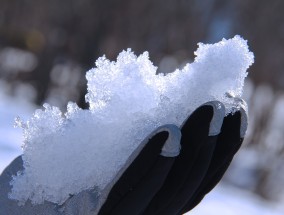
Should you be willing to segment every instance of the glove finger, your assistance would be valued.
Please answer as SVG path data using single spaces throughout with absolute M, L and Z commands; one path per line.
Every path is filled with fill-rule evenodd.
M 180 147 L 180 138 L 181 136 L 179 128 L 173 125 L 166 125 L 158 129 L 152 137 L 145 145 L 137 157 L 133 161 L 112 188 L 108 196 L 106 201 L 100 210 L 99 214 L 140 214 L 145 208 L 162 185 L 174 162 L 175 158 L 179 153 Z
M 183 185 L 181 186 L 176 194 L 165 208 L 157 214 L 168 214 L 170 215 L 178 213 L 192 196 L 196 190 L 199 186 L 205 176 L 211 161 L 212 156 L 214 151 L 218 133 L 220 132 L 221 127 L 225 113 L 225 109 L 222 103 L 216 101 L 215 101 L 204 104 L 212 106 L 213 110 L 213 116 L 210 122 L 209 133 L 205 136 L 206 138 L 204 142 L 200 142 L 201 147 L 197 154 L 190 172 L 186 175 L 186 179 Z M 190 139 L 185 139 L 185 142 L 181 143 L 183 144 L 189 143 Z M 181 134 L 188 133 L 186 127 Z
M 176 203 L 176 199 L 180 200 L 183 198 L 183 194 L 179 197 L 181 191 L 186 186 L 193 188 L 198 184 L 200 179 L 206 170 L 206 166 L 208 166 L 210 161 L 210 155 L 214 147 L 214 143 L 210 145 L 209 142 L 214 142 L 214 139 L 208 138 L 208 134 L 210 133 L 214 134 L 218 128 L 214 129 L 211 123 L 215 111 L 213 103 L 207 103 L 195 110 L 185 122 L 182 127 L 181 152 L 174 164 L 162 188 L 155 196 L 143 214 L 175 214 L 171 212 L 176 210 L 177 208 L 180 209 L 180 205 Z M 192 181 L 187 179 L 192 175 L 193 171 L 195 172 Z M 193 167 L 198 163 L 202 169 L 200 169 Z M 171 205 L 172 201 L 174 205 Z M 207 154 L 209 158 L 207 159 Z M 222 122 L 221 120 L 220 127 Z M 202 156 L 198 155 L 202 154 Z
M 219 183 L 230 164 L 234 156 L 239 149 L 243 141 L 247 127 L 247 118 L 246 107 L 241 107 L 240 110 L 233 114 L 229 114 L 229 115 L 225 117 L 222 127 L 221 132 L 218 138 L 216 146 L 212 160 L 207 173 L 202 182 L 200 186 L 192 198 L 191 198 L 180 212 L 180 214 L 185 213 L 195 207 L 204 197 L 208 193 Z

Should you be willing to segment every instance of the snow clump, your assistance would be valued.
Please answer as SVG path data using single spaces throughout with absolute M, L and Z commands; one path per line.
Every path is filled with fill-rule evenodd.
M 239 36 L 228 40 L 224 39 L 216 44 L 199 44 L 194 62 L 186 65 L 183 69 L 175 71 L 169 74 L 157 74 L 157 69 L 150 60 L 147 51 L 138 57 L 129 49 L 119 54 L 116 62 L 109 61 L 106 57 L 100 57 L 96 62 L 96 67 L 87 72 L 88 90 L 86 100 L 89 104 L 89 109 L 85 110 L 81 109 L 74 103 L 68 104 L 66 113 L 62 113 L 58 108 L 45 104 L 43 110 L 37 110 L 29 121 L 25 122 L 17 120 L 18 125 L 23 128 L 24 137 L 23 150 L 24 171 L 17 174 L 11 182 L 13 187 L 9 197 L 18 200 L 20 204 L 24 204 L 29 198 L 33 204 L 39 204 L 46 200 L 54 203 L 61 204 L 72 195 L 76 194 L 83 190 L 95 188 L 99 193 L 108 185 L 125 163 L 127 159 L 149 133 L 159 126 L 170 123 L 180 126 L 193 110 L 207 101 L 218 100 L 225 103 L 227 113 L 231 112 L 236 108 L 236 104 L 226 97 L 226 93 L 241 97 L 247 70 L 254 60 L 253 53 L 249 51 L 246 41 Z

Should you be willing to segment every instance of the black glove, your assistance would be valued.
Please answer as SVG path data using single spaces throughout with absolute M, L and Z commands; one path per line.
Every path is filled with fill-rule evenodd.
M 4 193 L 1 191 L 0 196 L 6 195 L 0 198 L 0 208 L 4 205 L 6 209 L 0 209 L 0 214 L 19 214 L 97 214 L 101 215 L 108 214 L 146 214 L 168 214 L 172 215 L 185 213 L 195 207 L 210 190 L 219 182 L 229 165 L 234 155 L 241 145 L 246 128 L 247 122 L 246 112 L 242 108 L 234 114 L 230 114 L 224 118 L 224 106 L 219 102 L 210 102 L 203 105 L 196 110 L 191 115 L 183 124 L 180 131 L 175 125 L 166 125 L 159 128 L 151 134 L 142 142 L 137 150 L 133 152 L 125 166 L 116 177 L 102 193 L 98 194 L 93 190 L 83 191 L 67 200 L 62 206 L 58 206 L 52 203 L 45 202 L 46 207 L 40 206 L 32 206 L 29 202 L 24 206 L 18 207 L 15 201 L 7 200 L 7 194 L 11 188 L 8 183 L 11 179 L 11 175 L 15 173 L 23 167 L 13 165 L 17 161 L 19 164 L 19 158 L 11 164 L 3 173 L 0 178 L 0 184 L 9 187 Z M 10 213 L 14 207 L 23 208 L 22 212 L 24 211 L 25 207 L 31 207 L 27 213 L 18 213 L 17 209 L 13 209 L 16 213 Z M 43 207 L 40 213 L 38 208 L 35 213 L 31 213 L 33 207 Z M 11 207 L 5 205 L 7 205 L 14 205 Z M 180 146 L 181 150 L 179 155 Z
M 158 129 L 151 135 L 149 140 L 146 139 L 146 144 L 142 144 L 143 148 L 142 150 L 138 149 L 140 152 L 134 160 L 129 162 L 130 165 L 115 184 L 112 188 L 105 202 L 98 213 L 99 215 L 108 214 L 141 214 L 149 204 L 150 202 L 163 185 L 180 151 L 180 140 L 181 136 L 179 128 L 173 125 L 165 125 Z
M 241 145 L 247 125 L 247 118 L 245 110 L 241 107 L 236 113 L 230 114 L 224 118 L 225 114 L 225 109 L 222 103 L 216 101 L 207 103 L 197 109 L 184 123 L 181 128 L 182 137 L 181 140 L 181 151 L 179 156 L 171 161 L 174 161 L 170 170 L 163 170 L 163 166 L 147 167 L 150 169 L 160 170 L 161 178 L 152 173 L 146 180 L 145 185 L 140 190 L 138 187 L 125 185 L 131 181 L 130 176 L 138 173 L 141 167 L 133 162 L 131 166 L 132 170 L 127 169 L 124 173 L 123 182 L 119 181 L 112 189 L 106 201 L 102 207 L 99 214 L 121 214 L 170 215 L 181 214 L 187 212 L 197 205 L 208 192 L 215 187 L 221 179 L 228 167 L 234 155 L 238 150 Z M 142 160 L 147 160 L 149 152 L 145 152 L 140 154 Z M 143 178 L 141 178 L 141 184 L 143 184 Z M 163 175 L 161 171 L 165 171 Z M 164 178 L 165 174 L 168 177 Z
M 247 126 L 247 117 L 245 108 L 241 107 L 240 110 L 233 114 L 230 114 L 223 119 L 224 115 L 224 108 L 222 104 L 218 102 L 210 102 L 197 109 L 187 120 L 181 128 L 182 135 L 181 144 L 181 152 L 174 164 L 163 186 L 153 199 L 143 214 L 152 215 L 173 215 L 186 213 L 197 205 L 209 191 L 211 191 L 221 179 L 228 167 L 235 154 L 241 145 L 244 137 Z

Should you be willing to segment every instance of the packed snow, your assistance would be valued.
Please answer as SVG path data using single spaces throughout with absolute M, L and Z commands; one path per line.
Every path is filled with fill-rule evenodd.
M 181 126 L 183 122 L 193 110 L 205 102 L 212 100 L 219 100 L 225 104 L 227 113 L 234 111 L 238 106 L 233 99 L 226 97 L 227 93 L 241 98 L 244 80 L 247 75 L 247 70 L 254 60 L 254 56 L 249 50 L 246 41 L 239 36 L 228 40 L 224 39 L 216 44 L 199 44 L 194 62 L 186 65 L 183 69 L 175 71 L 169 74 L 157 74 L 157 69 L 150 60 L 147 51 L 138 57 L 129 49 L 119 54 L 116 62 L 111 62 L 103 56 L 96 61 L 96 67 L 87 72 L 88 88 L 86 99 L 90 106 L 88 110 L 80 109 L 74 102 L 68 104 L 66 113 L 62 113 L 58 108 L 45 104 L 43 110 L 37 110 L 31 119 L 25 122 L 20 119 L 16 120 L 17 125 L 23 128 L 24 142 L 22 146 L 23 151 L 24 171 L 17 174 L 11 183 L 13 187 L 9 197 L 18 200 L 21 205 L 29 199 L 35 204 L 41 203 L 45 200 L 61 204 L 71 195 L 78 193 L 83 190 L 93 188 L 100 192 L 106 187 L 125 163 L 128 157 L 151 131 L 161 125 L 171 123 Z

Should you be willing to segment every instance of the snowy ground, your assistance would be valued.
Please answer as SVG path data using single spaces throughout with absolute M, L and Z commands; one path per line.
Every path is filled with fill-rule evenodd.
M 35 106 L 23 100 L 11 98 L 5 95 L 0 91 L 0 174 L 6 166 L 17 156 L 21 154 L 22 133 L 20 128 L 14 128 L 14 119 L 19 116 L 24 119 L 28 119 L 32 114 L 36 108 Z
M 213 191 L 209 193 L 203 201 L 193 210 L 189 213 L 186 214 L 191 215 L 284 215 L 284 210 L 283 206 L 278 205 L 266 202 L 260 199 L 255 195 L 251 193 L 240 190 L 231 186 L 225 185 L 220 183 Z
M 250 193 L 245 192 L 227 185 L 221 184 L 208 195 L 198 207 L 188 214 L 197 215 L 241 215 L 279 215 L 284 214 L 283 206 L 270 204 L 259 199 Z M 25 101 L 17 100 L 6 96 L 0 93 L 0 172 L 17 156 L 22 152 L 20 147 L 22 139 L 21 135 L 21 130 L 13 128 L 14 119 L 17 115 L 24 119 L 28 119 L 34 111 L 36 107 Z

